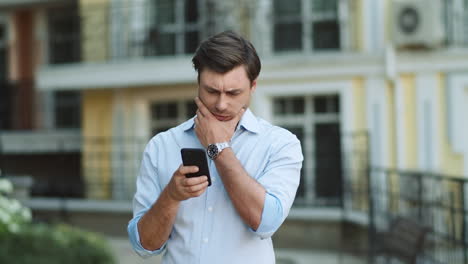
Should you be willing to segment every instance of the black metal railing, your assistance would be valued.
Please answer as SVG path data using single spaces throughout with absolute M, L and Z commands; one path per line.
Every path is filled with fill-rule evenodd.
M 380 263 L 380 257 L 375 255 L 374 246 L 379 233 L 387 230 L 393 218 L 404 217 L 413 220 L 430 229 L 430 233 L 424 243 L 423 251 L 419 255 L 420 263 L 444 263 L 449 264 L 468 263 L 468 239 L 467 228 L 468 212 L 466 205 L 468 182 L 467 178 L 417 171 L 404 171 L 369 166 L 369 142 L 367 133 L 357 133 L 341 136 L 342 186 L 340 196 L 341 202 L 332 206 L 343 210 L 343 215 L 352 214 L 365 218 L 361 224 L 367 225 L 369 243 L 365 253 L 369 254 L 369 263 Z M 36 189 L 45 188 L 50 194 L 59 193 L 61 198 L 74 197 L 73 191 L 68 197 L 66 191 L 82 188 L 82 197 L 86 199 L 130 200 L 135 191 L 135 182 L 141 158 L 147 139 L 135 137 L 87 137 L 80 140 L 79 158 L 77 164 L 80 173 L 73 178 L 69 175 L 70 161 L 64 160 L 55 160 L 47 166 L 54 168 L 49 173 L 55 173 L 54 177 L 36 176 L 41 170 L 37 170 L 32 173 L 22 173 L 17 169 L 25 166 L 25 155 L 16 154 L 16 174 L 28 174 L 34 176 Z M 0 167 L 8 167 L 12 171 L 12 157 L 8 160 L 0 145 Z M 313 203 L 295 205 L 309 207 L 318 205 Z M 8 170 L 1 168 L 4 173 L 8 174 Z M 41 163 L 46 163 L 47 159 L 43 158 Z M 344 221 L 354 221 L 344 217 Z M 42 142 L 33 143 L 29 142 L 31 146 Z M 34 166 L 40 166 L 35 163 L 30 163 Z
M 429 228 L 430 234 L 424 242 L 422 254 L 417 258 L 423 263 L 445 263 L 449 264 L 468 263 L 468 239 L 466 230 L 467 226 L 468 212 L 466 206 L 468 179 L 440 174 L 417 171 L 405 171 L 380 168 L 371 168 L 371 175 L 372 182 L 371 189 L 371 199 L 369 215 L 369 227 L 371 234 L 371 244 L 376 241 L 376 234 L 387 229 L 391 220 L 397 217 L 403 217 L 417 222 L 422 226 Z

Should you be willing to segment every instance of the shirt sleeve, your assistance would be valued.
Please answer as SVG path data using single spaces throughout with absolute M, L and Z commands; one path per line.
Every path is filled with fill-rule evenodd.
M 133 201 L 133 217 L 130 221 L 127 228 L 130 242 L 133 248 L 138 255 L 145 258 L 154 255 L 160 254 L 166 248 L 166 243 L 159 249 L 152 251 L 144 249 L 140 241 L 140 236 L 138 230 L 138 223 L 141 218 L 149 209 L 160 195 L 161 191 L 161 187 L 157 181 L 156 172 L 156 163 L 154 155 L 155 151 L 154 142 L 150 141 L 146 147 L 144 152 L 139 174 L 136 183 L 137 186 L 135 195 Z
M 277 138 L 287 139 L 276 143 L 269 155 L 271 156 L 263 173 L 257 180 L 266 190 L 264 206 L 259 227 L 254 232 L 263 239 L 271 237 L 281 225 L 286 218 L 293 203 L 300 180 L 300 171 L 302 167 L 303 156 L 300 143 L 298 139 L 288 131 L 284 130 Z
M 144 258 L 147 258 L 154 255 L 157 255 L 164 251 L 167 242 L 159 249 L 152 251 L 146 249 L 141 245 L 140 238 L 138 230 L 138 226 L 137 226 L 139 221 L 144 214 L 143 212 L 142 214 L 138 216 L 133 218 L 129 223 L 127 229 L 130 241 L 131 244 L 135 252 L 140 256 Z

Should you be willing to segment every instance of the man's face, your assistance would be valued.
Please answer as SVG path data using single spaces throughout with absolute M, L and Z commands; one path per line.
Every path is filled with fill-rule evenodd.
M 250 102 L 250 99 L 256 87 L 256 80 L 251 83 L 243 66 L 239 66 L 228 72 L 223 74 L 215 72 L 209 69 L 206 69 L 201 72 L 199 82 L 199 98 L 213 115 L 220 121 L 228 121 L 235 117 L 238 112 L 243 108 L 247 108 Z

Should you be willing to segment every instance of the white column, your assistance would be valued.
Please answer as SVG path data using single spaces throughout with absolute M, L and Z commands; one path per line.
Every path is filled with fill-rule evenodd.
M 428 73 L 421 73 L 416 76 L 416 91 L 418 134 L 418 157 L 419 169 L 426 171 L 440 171 L 441 167 L 441 161 L 436 159 L 436 154 L 440 152 L 439 148 L 440 144 L 440 140 L 437 131 L 438 131 L 437 112 L 436 87 L 438 82 L 436 73 L 430 72 Z
M 385 14 L 389 12 L 385 12 L 385 0 L 362 0 L 363 10 L 362 26 L 363 30 L 364 50 L 366 52 L 378 52 L 383 50 L 384 45 L 385 23 Z

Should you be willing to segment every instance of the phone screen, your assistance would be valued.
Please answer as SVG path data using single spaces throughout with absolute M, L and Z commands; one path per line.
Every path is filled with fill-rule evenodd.
M 208 177 L 208 186 L 211 186 L 211 178 L 209 172 L 207 159 L 206 154 L 204 149 L 192 148 L 184 148 L 182 149 L 181 150 L 181 154 L 184 166 L 197 166 L 199 169 L 199 171 L 195 173 L 191 173 L 186 175 L 188 177 L 197 177 L 202 176 L 204 175 Z

